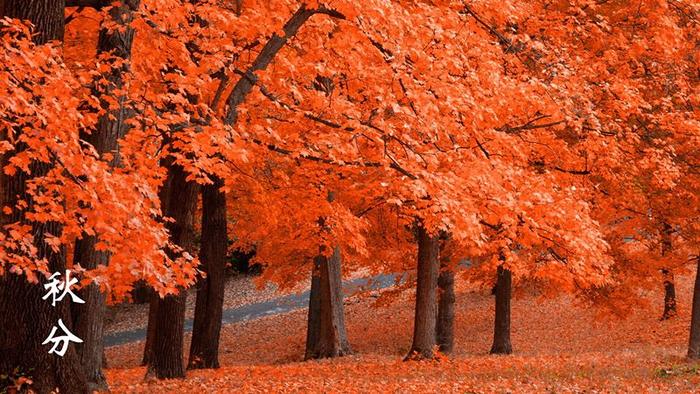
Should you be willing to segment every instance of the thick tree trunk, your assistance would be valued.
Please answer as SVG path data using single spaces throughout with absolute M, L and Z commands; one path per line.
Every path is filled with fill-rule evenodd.
M 437 331 L 437 342 L 440 352 L 447 354 L 452 353 L 454 345 L 454 327 L 455 309 L 454 272 L 447 259 L 441 256 L 441 266 L 438 281 L 439 303 L 438 308 Z
M 29 284 L 23 276 L 7 273 L 0 280 L 0 375 L 15 376 L 17 372 L 30 376 L 33 382 L 31 388 L 38 393 L 48 393 L 57 389 L 62 392 L 79 393 L 87 392 L 85 376 L 80 366 L 80 360 L 74 343 L 70 343 L 63 357 L 48 353 L 49 347 L 42 344 L 60 318 L 70 332 L 75 333 L 70 308 L 70 301 L 64 300 L 53 307 L 48 300 L 42 300 L 46 278 L 40 275 L 38 284 Z M 51 40 L 63 40 L 64 20 L 63 9 L 65 5 L 62 0 L 4 0 L 0 17 L 7 17 L 29 20 L 34 26 L 34 42 L 41 45 Z M 45 242 L 45 234 L 61 235 L 62 229 L 56 222 L 34 223 L 27 220 L 22 212 L 16 210 L 11 214 L 3 214 L 1 224 L 20 222 L 31 225 L 38 259 L 46 258 L 50 272 L 65 273 L 66 265 L 65 247 L 54 252 Z M 3 206 L 15 207 L 19 199 L 28 201 L 30 210 L 34 203 L 27 193 L 26 182 L 31 178 L 24 172 L 9 177 L 0 170 L 0 190 Z M 31 177 L 42 176 L 50 170 L 51 165 L 31 163 Z M 3 155 L 2 162 L 6 164 L 7 156 Z
M 156 328 L 156 322 L 158 314 L 159 296 L 152 287 L 148 287 L 147 295 L 149 304 L 149 309 L 146 340 L 144 346 L 142 362 L 143 367 L 152 365 L 153 355 L 153 346 L 155 338 Z M 166 214 L 170 201 L 170 190 L 174 177 L 169 173 L 159 191 L 159 198 L 162 212 Z M 159 162 L 162 167 L 170 169 L 173 164 L 173 159 L 170 157 L 166 157 Z
M 131 302 L 135 304 L 144 304 L 149 302 L 151 293 L 150 289 L 146 282 L 142 280 L 140 280 L 133 284 L 133 288 L 131 291 Z
M 352 352 L 347 336 L 344 311 L 344 301 L 342 283 L 342 254 L 339 246 L 336 246 L 331 257 L 327 259 L 325 264 L 321 264 L 321 280 L 320 287 L 322 296 L 321 299 L 321 323 L 319 347 L 319 358 L 334 357 L 346 355 Z
M 52 307 L 50 301 L 42 300 L 44 279 L 40 280 L 39 284 L 30 284 L 22 277 L 12 274 L 7 274 L 0 278 L 0 357 L 0 374 L 16 378 L 18 372 L 33 379 L 32 389 L 38 393 L 49 393 L 58 389 L 62 392 L 73 393 L 88 393 L 86 378 L 81 366 L 75 343 L 70 343 L 67 351 L 63 357 L 48 353 L 50 345 L 41 345 L 54 327 L 58 327 L 58 319 L 62 320 L 69 331 L 75 333 L 70 314 L 70 305 L 65 299 Z M 60 259 L 65 257 L 62 252 L 58 255 L 49 256 L 50 270 L 62 273 L 66 268 L 60 266 Z M 60 328 L 56 335 L 63 335 Z
M 692 309 L 689 344 L 688 349 L 688 358 L 695 359 L 700 359 L 700 255 L 697 258 L 697 268 L 693 294 Z
M 202 196 L 202 226 L 200 253 L 199 258 L 206 276 L 200 279 L 197 294 L 188 368 L 219 368 L 218 352 L 224 296 L 227 243 L 227 231 L 226 200 L 224 192 L 220 189 L 224 184 L 221 179 L 216 178 L 214 184 L 203 187 Z
M 97 284 L 90 284 L 80 292 L 86 303 L 76 307 L 76 334 L 85 341 L 78 349 L 88 381 L 90 390 L 107 390 L 107 383 L 102 372 L 103 356 L 103 322 L 106 310 L 105 299 Z M 140 0 L 128 0 L 109 10 L 109 24 L 115 23 L 123 28 L 102 27 L 99 34 L 97 53 L 109 53 L 125 61 L 121 67 L 114 68 L 110 73 L 101 76 L 100 89 L 95 89 L 94 94 L 99 97 L 112 97 L 124 87 L 124 74 L 129 72 L 128 61 L 130 57 L 134 34 L 134 29 L 130 27 L 134 12 L 138 11 Z M 110 108 L 109 100 L 101 99 L 101 108 L 107 112 L 98 119 L 96 129 L 90 133 L 81 132 L 81 139 L 90 143 L 101 156 L 111 154 L 110 164 L 113 168 L 119 166 L 120 160 L 118 142 L 128 130 L 127 122 L 128 112 L 123 103 L 126 97 L 118 96 L 114 97 L 121 105 L 117 108 Z M 87 269 L 93 269 L 100 265 L 108 265 L 110 256 L 105 252 L 96 250 L 95 246 L 98 241 L 98 237 L 85 234 L 82 239 L 76 241 L 74 261 Z
M 187 291 L 181 289 L 177 295 L 170 295 L 157 299 L 157 309 L 155 313 L 155 329 L 150 356 L 150 361 L 148 375 L 153 374 L 160 379 L 185 377 L 183 358 L 184 326 Z M 167 207 L 164 211 L 167 217 L 174 219 L 166 225 L 170 233 L 171 242 L 188 252 L 192 254 L 194 245 L 194 216 L 197 200 L 197 185 L 186 180 L 187 174 L 180 165 L 170 165 L 168 169 Z
M 33 41 L 37 44 L 44 44 L 50 41 L 63 41 L 64 35 L 64 16 L 65 0 L 4 0 L 4 12 L 2 16 L 24 20 L 28 20 L 34 25 L 33 34 L 34 32 Z
M 673 273 L 670 270 L 664 269 L 662 271 L 663 278 L 664 294 L 664 310 L 662 315 L 661 320 L 666 320 L 671 318 L 677 315 L 676 296 L 674 277 Z
M 309 305 L 309 315 L 307 333 L 306 359 L 315 359 L 337 357 L 349 354 L 352 352 L 348 339 L 345 325 L 341 270 L 342 260 L 341 252 L 339 247 L 335 247 L 332 255 L 328 257 L 319 254 L 314 260 L 314 270 Z
M 417 283 L 413 341 L 411 348 L 405 359 L 430 359 L 435 357 L 434 350 L 436 343 L 437 305 L 437 282 L 439 271 L 439 239 L 437 235 L 430 235 L 423 226 L 419 225 L 417 229 L 418 254 L 417 271 Z
M 86 303 L 73 305 L 75 320 L 75 334 L 84 341 L 77 348 L 90 391 L 102 391 L 107 389 L 107 383 L 102 371 L 104 346 L 103 339 L 103 327 L 106 311 L 105 296 L 100 290 L 98 285 L 94 283 L 82 289 L 79 294 Z M 93 236 L 87 236 L 76 242 L 74 261 L 87 269 L 93 269 L 99 265 L 107 265 L 109 261 L 109 255 L 103 251 L 95 251 L 95 245 L 98 239 Z
M 155 375 L 158 379 L 185 378 L 185 373 L 183 361 L 184 329 L 185 311 L 187 294 L 186 290 L 182 289 L 177 295 L 170 295 L 158 299 L 157 316 L 155 322 L 156 325 L 151 356 L 152 358 L 148 373 L 150 375 Z
M 494 334 L 493 344 L 490 353 L 495 354 L 512 354 L 512 349 L 510 335 L 511 302 L 512 282 L 512 275 L 510 270 L 506 269 L 500 264 L 497 273 L 497 280 L 495 288 L 495 311 Z
M 321 282 L 321 264 L 325 257 L 320 255 L 314 258 L 312 271 L 307 323 L 307 332 L 305 356 L 305 360 L 313 359 L 317 352 L 320 334 L 321 296 L 320 284 Z

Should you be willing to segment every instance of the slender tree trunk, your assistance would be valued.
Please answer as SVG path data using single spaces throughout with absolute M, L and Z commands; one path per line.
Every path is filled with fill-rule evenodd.
M 664 291 L 664 309 L 661 320 L 666 320 L 676 316 L 677 312 L 676 305 L 676 296 L 674 278 L 673 272 L 669 269 L 663 267 L 661 271 L 662 272 Z M 664 257 L 671 253 L 673 244 L 672 243 L 673 226 L 664 219 L 661 226 L 661 256 Z
M 321 281 L 321 262 L 325 259 L 323 255 L 319 255 L 314 258 L 313 263 L 309 301 L 307 325 L 307 332 L 305 356 L 305 360 L 313 359 L 317 353 L 320 335 L 321 295 L 320 285 Z
M 495 354 L 512 354 L 512 349 L 510 337 L 511 319 L 511 307 L 512 275 L 510 270 L 506 269 L 500 264 L 497 273 L 497 280 L 495 288 L 495 312 L 494 335 L 493 344 L 490 353 Z
M 81 139 L 90 143 L 101 156 L 111 154 L 110 166 L 118 167 L 120 163 L 118 142 L 127 132 L 128 111 L 123 104 L 126 98 L 114 94 L 124 88 L 124 74 L 129 73 L 129 62 L 135 30 L 129 26 L 133 18 L 133 14 L 138 11 L 140 0 L 129 0 L 111 8 L 108 15 L 109 23 L 115 23 L 122 28 L 102 27 L 99 34 L 97 54 L 108 53 L 125 62 L 119 67 L 114 68 L 107 75 L 101 75 L 100 89 L 94 89 L 94 94 L 98 97 L 114 97 L 120 104 L 118 108 L 110 108 L 109 100 L 101 99 L 101 108 L 107 112 L 98 119 L 96 129 L 90 133 L 81 132 Z M 76 335 L 83 339 L 83 344 L 78 348 L 88 381 L 89 389 L 94 390 L 107 390 L 107 382 L 102 372 L 103 356 L 103 322 L 106 311 L 105 298 L 97 284 L 91 284 L 80 291 L 85 304 L 76 306 Z M 84 234 L 82 239 L 76 241 L 74 261 L 87 269 L 93 269 L 100 265 L 108 265 L 110 257 L 108 253 L 94 249 L 99 237 Z
M 663 278 L 664 292 L 664 310 L 662 315 L 661 320 L 667 320 L 677 315 L 676 296 L 674 277 L 673 273 L 670 270 L 664 269 L 662 271 Z
M 441 265 L 440 272 L 438 279 L 439 298 L 437 328 L 437 343 L 441 352 L 447 354 L 452 354 L 454 343 L 455 294 L 454 287 L 454 272 L 447 258 L 440 256 Z
M 405 359 L 430 359 L 435 357 L 434 350 L 436 343 L 437 305 L 437 283 L 439 271 L 439 240 L 438 236 L 429 234 L 421 223 L 417 228 L 418 253 L 416 303 L 415 312 L 413 342 L 410 350 Z
M 48 393 L 57 389 L 62 392 L 77 393 L 87 393 L 86 377 L 80 366 L 80 360 L 74 343 L 69 345 L 67 351 L 63 357 L 48 353 L 48 348 L 42 344 L 60 318 L 69 330 L 74 332 L 69 300 L 64 300 L 53 307 L 49 301 L 42 300 L 46 278 L 40 275 L 38 284 L 29 284 L 23 276 L 7 273 L 0 280 L 0 375 L 16 376 L 16 371 L 32 377 L 32 390 L 41 393 Z M 63 40 L 64 20 L 63 11 L 65 4 L 62 0 L 4 0 L 2 17 L 8 17 L 28 20 L 35 25 L 33 41 L 39 46 L 51 40 Z M 16 208 L 12 214 L 3 214 L 1 224 L 20 222 L 31 225 L 38 258 L 48 260 L 49 271 L 64 273 L 66 268 L 66 255 L 64 246 L 55 251 L 45 244 L 45 232 L 59 236 L 63 229 L 57 222 L 36 223 L 28 221 Z M 0 190 L 3 206 L 15 207 L 19 199 L 28 201 L 30 210 L 34 203 L 27 193 L 26 182 L 32 177 L 42 176 L 50 170 L 51 165 L 31 163 L 31 175 L 22 172 L 10 177 L 0 170 Z M 8 152 L 2 157 L 2 164 L 6 163 Z M 19 151 L 24 148 L 18 145 L 15 150 Z
M 692 309 L 689 344 L 688 349 L 688 358 L 693 359 L 700 359 L 700 254 L 697 258 L 697 268 L 693 294 Z
M 151 365 L 153 358 L 152 354 L 153 352 L 153 346 L 156 330 L 156 321 L 158 314 L 158 304 L 159 296 L 153 290 L 149 288 L 149 293 L 148 297 L 149 301 L 149 312 L 148 316 L 146 340 L 144 346 L 143 356 L 141 365 L 144 366 Z
M 157 307 L 155 313 L 155 329 L 150 356 L 150 360 L 148 375 L 153 374 L 160 379 L 185 377 L 183 358 L 184 326 L 187 291 L 181 289 L 177 295 L 170 295 L 156 299 Z M 192 254 L 194 245 L 194 216 L 197 200 L 197 185 L 186 180 L 187 174 L 180 165 L 170 165 L 168 169 L 168 188 L 167 206 L 164 213 L 174 221 L 166 223 L 170 234 L 171 242 Z
M 221 188 L 224 183 L 220 178 L 216 178 L 214 184 L 203 187 L 202 198 L 202 228 L 200 254 L 200 261 L 207 277 L 200 279 L 196 300 L 194 321 L 188 368 L 219 368 L 218 353 L 225 285 L 225 274 L 227 243 L 226 197 Z

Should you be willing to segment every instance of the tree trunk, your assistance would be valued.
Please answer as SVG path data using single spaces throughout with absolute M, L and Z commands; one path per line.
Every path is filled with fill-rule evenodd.
M 312 298 L 318 298 L 318 323 L 314 324 L 318 327 L 315 344 L 311 343 L 311 352 L 308 352 L 309 344 L 307 342 L 307 359 L 313 358 L 317 359 L 337 357 L 352 353 L 347 336 L 344 317 L 344 311 L 341 268 L 342 258 L 340 248 L 336 246 L 331 257 L 317 256 L 319 276 L 318 297 L 310 297 L 310 305 Z M 307 338 L 313 335 L 307 334 Z
M 131 291 L 131 302 L 134 304 L 144 304 L 149 302 L 151 293 L 150 289 L 147 283 L 142 280 L 135 282 Z
M 700 255 L 697 258 L 697 268 L 693 294 L 692 309 L 689 344 L 688 351 L 688 358 L 693 359 L 700 359 Z
M 148 316 L 146 340 L 144 346 L 143 356 L 141 365 L 144 366 L 151 365 L 153 358 L 152 354 L 153 352 L 153 346 L 156 330 L 156 324 L 159 296 L 149 287 L 149 312 Z
M 512 348 L 510 338 L 510 319 L 511 309 L 512 275 L 510 270 L 506 269 L 500 264 L 497 273 L 496 291 L 495 298 L 495 312 L 494 335 L 493 343 L 490 354 L 512 354 Z
M 441 264 L 440 273 L 438 279 L 439 298 L 437 328 L 437 342 L 440 352 L 447 354 L 452 353 L 454 345 L 454 323 L 455 313 L 454 309 L 455 305 L 454 276 L 454 272 L 448 261 L 445 257 L 441 256 Z
M 39 393 L 48 393 L 57 389 L 62 392 L 77 393 L 87 393 L 87 387 L 84 373 L 80 367 L 80 360 L 74 344 L 70 344 L 63 357 L 48 353 L 49 348 L 42 344 L 60 318 L 70 332 L 75 332 L 70 311 L 70 301 L 64 300 L 53 307 L 49 301 L 42 300 L 46 278 L 39 274 L 39 283 L 30 285 L 23 276 L 7 273 L 0 280 L 0 357 L 0 375 L 16 376 L 16 371 L 31 377 L 32 381 L 31 389 Z M 33 39 L 36 44 L 43 44 L 49 41 L 63 39 L 64 21 L 63 11 L 65 4 L 60 0 L 5 0 L 3 6 L 3 13 L 0 17 L 8 17 L 28 20 L 35 25 Z M 64 246 L 54 251 L 45 244 L 45 232 L 58 236 L 63 232 L 60 224 L 55 222 L 37 223 L 28 221 L 22 212 L 15 209 L 12 214 L 3 214 L 1 224 L 21 222 L 32 226 L 33 242 L 37 249 L 37 258 L 47 260 L 50 272 L 66 273 L 66 255 Z M 15 207 L 19 199 L 29 202 L 30 211 L 34 203 L 27 193 L 26 182 L 31 178 L 24 171 L 10 177 L 0 170 L 0 190 L 3 206 Z M 31 163 L 31 177 L 38 177 L 47 173 L 52 165 Z M 10 153 L 6 153 L 1 160 L 4 165 Z M 24 148 L 17 146 L 18 151 Z
M 429 235 L 421 223 L 417 228 L 418 255 L 417 270 L 417 284 L 413 342 L 410 350 L 405 359 L 431 359 L 435 357 L 434 350 L 436 343 L 437 305 L 437 283 L 439 268 L 439 239 L 437 235 Z
M 105 297 L 100 290 L 99 285 L 93 283 L 81 290 L 81 297 L 85 300 L 85 304 L 76 306 L 76 335 L 85 341 L 78 348 L 82 364 L 85 370 L 90 390 L 107 390 L 107 382 L 102 372 L 103 356 L 103 322 L 106 310 Z M 108 18 L 109 24 L 115 23 L 122 28 L 116 29 L 103 26 L 99 32 L 97 54 L 106 53 L 125 61 L 122 66 L 112 69 L 110 73 L 101 76 L 100 89 L 94 89 L 93 93 L 98 97 L 112 97 L 124 87 L 124 74 L 129 73 L 129 63 L 134 34 L 134 29 L 130 27 L 134 12 L 138 11 L 140 0 L 128 0 L 110 9 Z M 110 165 L 118 168 L 120 161 L 118 142 L 127 132 L 128 127 L 125 121 L 128 117 L 127 110 L 123 104 L 126 98 L 121 95 L 114 97 L 120 104 L 118 108 L 110 108 L 109 100 L 101 99 L 101 108 L 107 112 L 99 118 L 95 130 L 91 133 L 81 132 L 81 138 L 91 144 L 100 155 L 111 154 Z M 108 253 L 94 249 L 99 237 L 84 234 L 83 238 L 76 241 L 74 262 L 87 269 L 93 269 L 100 265 L 108 265 L 110 257 Z
M 223 180 L 216 178 L 214 184 L 205 186 L 202 192 L 202 226 L 200 254 L 200 261 L 206 277 L 200 279 L 197 295 L 188 369 L 205 368 L 219 368 L 218 353 L 225 285 L 225 272 L 227 248 L 227 231 L 226 200 L 224 192 L 220 189 L 224 184 Z
M 676 316 L 677 312 L 676 305 L 676 296 L 674 278 L 673 272 L 666 268 L 662 268 L 661 272 L 662 272 L 664 291 L 664 309 L 661 320 L 666 320 Z M 672 243 L 673 226 L 664 219 L 661 226 L 661 256 L 664 257 L 671 253 L 673 244 Z
M 153 346 L 155 338 L 157 314 L 159 302 L 159 296 L 152 287 L 149 286 L 147 294 L 149 305 L 149 310 L 147 326 L 147 332 L 142 361 L 142 366 L 148 366 L 152 365 L 153 356 Z M 170 200 L 170 190 L 174 177 L 170 175 L 170 171 L 159 191 L 159 198 L 162 212 L 166 214 Z M 173 158 L 167 157 L 160 161 L 160 166 L 170 169 L 173 164 Z M 165 144 L 171 141 L 164 141 Z
M 676 293 L 675 289 L 674 276 L 670 270 L 664 269 L 662 271 L 663 278 L 664 292 L 664 310 L 662 315 L 661 320 L 667 320 L 677 315 L 676 298 Z
M 33 41 L 39 45 L 44 44 L 50 41 L 63 41 L 64 35 L 64 16 L 65 0 L 4 0 L 4 12 L 2 16 L 24 20 L 28 20 L 34 25 L 33 34 L 34 32 Z
M 87 380 L 89 391 L 103 391 L 108 388 L 106 380 L 102 372 L 104 343 L 103 342 L 103 330 L 104 318 L 106 313 L 105 294 L 101 292 L 98 284 L 93 283 L 80 290 L 79 295 L 86 303 L 73 305 L 75 320 L 75 334 L 84 341 L 77 348 Z M 93 236 L 87 236 L 76 242 L 74 261 L 87 269 L 93 269 L 100 265 L 107 265 L 109 261 L 109 254 L 103 251 L 95 251 L 95 245 L 98 239 Z
M 321 293 L 320 289 L 321 263 L 325 259 L 323 255 L 319 255 L 314 258 L 313 263 L 309 301 L 307 325 L 307 332 L 305 356 L 305 360 L 314 359 L 317 352 L 320 334 L 320 325 Z
M 157 307 L 155 313 L 155 323 L 148 375 L 153 374 L 160 379 L 185 377 L 183 358 L 184 326 L 187 291 L 181 288 L 178 294 L 156 299 Z M 187 174 L 181 166 L 174 164 L 168 167 L 167 207 L 164 211 L 167 217 L 174 219 L 166 225 L 170 233 L 171 242 L 188 252 L 192 254 L 194 245 L 194 215 L 197 203 L 197 185 L 186 180 Z

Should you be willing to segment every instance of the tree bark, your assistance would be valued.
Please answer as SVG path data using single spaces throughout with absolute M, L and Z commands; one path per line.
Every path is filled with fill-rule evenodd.
M 448 260 L 445 256 L 440 256 L 441 265 L 438 280 L 439 301 L 438 308 L 437 331 L 437 342 L 440 352 L 447 354 L 452 354 L 454 346 L 455 293 L 454 288 L 454 272 Z
M 146 366 L 151 365 L 153 358 L 153 346 L 156 330 L 156 322 L 158 314 L 157 312 L 159 303 L 158 304 L 159 296 L 149 287 L 149 312 L 148 316 L 146 340 L 144 346 L 143 356 L 141 365 Z
M 437 282 L 439 270 L 439 237 L 428 233 L 421 223 L 417 228 L 418 257 L 417 266 L 417 282 L 413 342 L 411 348 L 405 359 L 431 359 L 435 357 L 434 350 L 436 343 L 437 305 Z
M 133 284 L 133 288 L 131 291 L 131 302 L 135 304 L 144 304 L 149 302 L 151 293 L 148 285 L 144 280 L 140 280 Z
M 676 294 L 675 288 L 674 277 L 673 273 L 670 270 L 664 269 L 662 271 L 663 278 L 664 292 L 664 310 L 662 315 L 661 320 L 667 320 L 677 315 Z
M 700 359 L 700 254 L 697 258 L 697 268 L 693 294 L 692 308 L 689 343 L 688 350 L 688 358 L 693 359 Z
M 307 332 L 305 356 L 305 360 L 313 359 L 317 352 L 320 334 L 321 294 L 320 288 L 321 264 L 325 257 L 319 255 L 314 258 L 313 263 L 312 271 L 307 323 Z
M 310 317 L 312 308 L 312 299 L 318 299 L 318 322 L 313 325 L 317 327 L 318 331 L 315 335 L 316 342 L 307 342 L 307 350 L 306 359 L 314 359 L 338 357 L 352 353 L 348 339 L 345 325 L 341 268 L 342 258 L 340 248 L 336 246 L 331 257 L 320 255 L 315 258 L 314 264 L 318 266 L 318 296 L 310 298 Z M 307 338 L 315 336 L 307 333 Z M 314 328 L 310 323 L 308 330 Z
M 160 379 L 185 377 L 183 358 L 184 326 L 186 301 L 187 293 L 183 288 L 176 294 L 156 299 L 155 323 L 148 375 L 154 374 Z M 187 174 L 183 168 L 175 163 L 168 166 L 167 206 L 164 210 L 165 214 L 174 220 L 166 224 L 170 234 L 171 242 L 188 252 L 192 254 L 195 240 L 194 227 L 194 215 L 196 207 L 198 186 L 194 183 L 186 180 Z
M 81 132 L 81 138 L 91 144 L 100 156 L 111 154 L 110 166 L 118 168 L 120 161 L 118 142 L 128 130 L 126 120 L 129 116 L 128 111 L 123 104 L 126 99 L 123 95 L 114 97 L 120 104 L 118 108 L 110 108 L 109 101 L 103 98 L 113 96 L 124 87 L 124 74 L 129 73 L 129 60 L 131 56 L 131 49 L 135 31 L 130 26 L 134 13 L 138 11 L 140 0 L 128 0 L 110 9 L 108 16 L 110 22 L 119 25 L 119 29 L 102 27 L 99 33 L 97 54 L 108 53 L 119 59 L 125 60 L 121 66 L 113 69 L 105 75 L 101 75 L 100 89 L 94 89 L 93 93 L 98 97 L 102 97 L 100 104 L 106 114 L 99 117 L 95 130 L 91 133 Z M 85 370 L 90 390 L 107 390 L 107 382 L 102 372 L 103 356 L 103 322 L 106 311 L 105 296 L 100 290 L 99 285 L 93 283 L 81 290 L 81 297 L 85 300 L 85 304 L 76 306 L 76 335 L 85 341 L 78 348 L 82 364 Z M 84 234 L 82 239 L 76 240 L 74 262 L 87 269 L 93 269 L 100 265 L 108 265 L 110 257 L 108 253 L 94 249 L 99 237 Z
M 75 345 L 71 343 L 63 357 L 48 353 L 48 348 L 42 344 L 60 318 L 70 332 L 74 332 L 69 300 L 64 300 L 53 307 L 49 301 L 42 300 L 46 278 L 40 275 L 36 284 L 28 283 L 24 277 L 9 273 L 0 278 L 0 355 L 0 375 L 15 376 L 15 370 L 32 378 L 31 390 L 40 393 L 49 393 L 57 389 L 62 392 L 87 393 L 86 380 Z M 63 39 L 64 29 L 63 0 L 6 0 L 2 6 L 4 12 L 0 16 L 28 20 L 34 25 L 34 42 L 39 45 L 50 41 Z M 46 232 L 58 236 L 62 233 L 61 224 L 54 222 L 38 223 L 27 220 L 22 212 L 15 209 L 12 214 L 3 214 L 1 224 L 20 222 L 32 226 L 33 242 L 37 249 L 37 258 L 48 260 L 49 271 L 64 273 L 66 268 L 66 258 L 65 247 L 60 247 L 58 251 L 52 250 L 45 242 Z M 30 211 L 34 203 L 27 193 L 26 184 L 30 178 L 42 176 L 50 170 L 51 164 L 31 163 L 31 176 L 22 171 L 11 177 L 0 171 L 0 190 L 3 206 L 15 207 L 20 199 L 28 202 Z M 1 160 L 4 165 L 10 153 L 6 153 Z M 25 148 L 16 146 L 17 152 Z
M 219 178 L 215 178 L 214 184 L 203 187 L 202 196 L 202 226 L 200 253 L 199 258 L 206 276 L 200 279 L 197 295 L 188 369 L 205 368 L 219 368 L 218 352 L 224 296 L 227 241 L 227 224 L 225 195 L 220 189 L 225 183 Z
M 677 315 L 675 285 L 673 272 L 667 268 L 662 268 L 661 272 L 662 272 L 664 291 L 664 309 L 661 320 L 667 320 Z M 671 224 L 664 220 L 663 219 L 661 230 L 661 256 L 664 257 L 668 255 L 672 250 L 672 238 L 673 228 Z
M 149 305 L 149 309 L 146 340 L 144 346 L 142 362 L 143 367 L 152 365 L 153 346 L 155 337 L 156 329 L 157 312 L 160 298 L 153 288 L 149 286 L 147 294 Z M 170 201 L 170 190 L 174 177 L 170 176 L 170 168 L 173 164 L 173 157 L 166 157 L 159 162 L 161 167 L 168 168 L 169 173 L 159 191 L 159 198 L 162 212 L 165 213 L 168 208 Z M 163 141 L 168 143 L 171 141 Z
M 82 367 L 86 376 L 89 391 L 103 391 L 108 388 L 106 380 L 102 372 L 104 344 L 103 339 L 103 330 L 104 318 L 106 313 L 105 294 L 101 292 L 98 284 L 93 283 L 80 290 L 79 295 L 86 303 L 73 305 L 75 321 L 75 334 L 84 341 L 76 347 L 80 358 Z M 107 265 L 109 261 L 109 255 L 103 251 L 95 251 L 95 245 L 98 239 L 93 236 L 87 236 L 76 242 L 74 261 L 87 269 L 93 269 L 100 265 Z
M 4 0 L 4 12 L 2 16 L 30 21 L 34 25 L 33 34 L 34 32 L 33 41 L 39 45 L 44 44 L 50 41 L 63 41 L 64 35 L 64 16 L 65 0 Z
M 499 265 L 497 273 L 497 280 L 495 288 L 495 312 L 494 335 L 493 343 L 490 354 L 512 354 L 512 349 L 510 337 L 511 317 L 511 308 L 512 276 L 511 271 Z

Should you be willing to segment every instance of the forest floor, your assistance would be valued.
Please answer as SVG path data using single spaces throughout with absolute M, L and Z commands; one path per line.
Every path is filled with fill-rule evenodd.
M 348 333 L 355 355 L 333 360 L 303 362 L 306 318 L 306 311 L 302 310 L 224 326 L 222 331 L 220 358 L 222 367 L 217 370 L 188 371 L 187 379 L 159 381 L 144 381 L 145 369 L 139 366 L 143 341 L 109 348 L 106 353 L 110 367 L 106 372 L 113 393 L 158 392 L 200 393 L 205 392 L 483 392 L 489 393 L 528 392 L 536 393 L 601 392 L 698 392 L 700 388 L 700 364 L 687 362 L 684 358 L 687 344 L 691 295 L 691 278 L 678 278 L 679 315 L 668 321 L 659 321 L 662 293 L 654 294 L 656 302 L 651 309 L 641 307 L 624 319 L 603 316 L 594 309 L 584 307 L 567 296 L 544 299 L 525 292 L 515 296 L 512 305 L 512 340 L 515 354 L 508 356 L 488 356 L 492 337 L 493 299 L 489 292 L 459 286 L 457 293 L 455 336 L 455 353 L 451 358 L 428 362 L 402 362 L 412 339 L 413 296 L 409 291 L 379 306 L 375 297 L 351 297 L 346 304 L 346 318 Z

